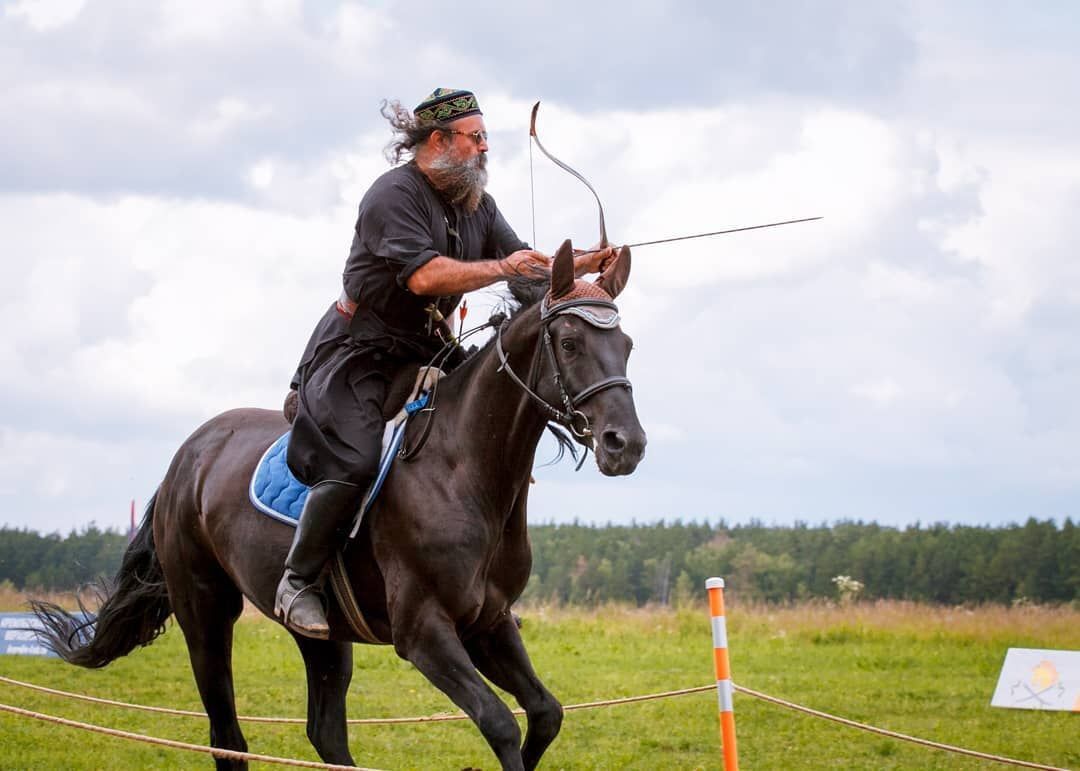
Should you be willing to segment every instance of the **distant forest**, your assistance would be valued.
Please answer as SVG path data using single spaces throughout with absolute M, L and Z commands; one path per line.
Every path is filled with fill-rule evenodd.
M 630 526 L 536 525 L 530 527 L 534 556 L 533 572 L 522 600 L 581 605 L 609 602 L 676 604 L 702 597 L 707 576 L 725 577 L 731 601 L 781 602 L 838 597 L 837 576 L 848 576 L 845 590 L 862 599 L 895 598 L 946 604 L 983 603 L 1080 603 L 1080 528 L 1069 518 L 1060 527 L 1053 522 L 1030 519 L 1022 525 L 987 527 L 936 525 L 895 528 L 859 522 L 783 527 L 672 522 Z M 126 535 L 90 527 L 64 537 L 11 528 L 0 528 L 0 582 L 8 581 L 17 589 L 67 590 L 100 576 L 113 576 L 127 542 Z
M 0 531 L 0 582 L 10 582 L 17 589 L 35 589 L 62 590 L 73 589 L 103 575 L 111 578 L 118 568 L 128 540 L 126 535 L 110 530 L 101 530 L 91 525 L 80 532 L 72 532 L 66 538 L 57 534 L 41 535 L 34 531 L 4 527 Z
M 1030 519 L 1024 524 L 996 528 L 938 525 L 895 528 L 858 522 L 843 522 L 832 525 L 777 527 L 754 523 L 735 526 L 679 523 L 624 526 L 547 525 L 530 527 L 534 556 L 533 572 L 524 599 L 584 604 L 614 600 L 643 604 L 651 602 L 667 604 L 703 597 L 706 577 L 724 577 L 731 600 L 777 602 L 838 597 L 837 576 L 847 576 L 863 585 L 857 596 L 863 599 L 904 599 L 944 604 L 1037 602 L 1056 603 L 1080 601 L 1080 528 L 1067 518 L 1062 526 Z

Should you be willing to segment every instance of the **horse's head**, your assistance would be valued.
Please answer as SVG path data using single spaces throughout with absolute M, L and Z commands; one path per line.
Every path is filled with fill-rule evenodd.
M 551 405 L 557 405 L 569 420 L 564 420 L 578 441 L 594 449 L 599 470 L 608 476 L 631 474 L 645 453 L 646 437 L 637 416 L 630 383 L 626 376 L 632 341 L 620 328 L 618 310 L 613 301 L 625 285 L 630 271 L 630 250 L 623 246 L 595 283 L 575 279 L 573 249 L 567 240 L 557 252 L 553 264 L 550 290 L 541 305 L 541 354 L 536 391 Z

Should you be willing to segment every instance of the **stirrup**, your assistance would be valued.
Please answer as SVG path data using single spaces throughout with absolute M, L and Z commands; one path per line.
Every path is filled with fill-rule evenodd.
M 286 575 L 281 582 L 287 586 L 287 591 L 278 593 L 275 602 L 274 614 L 286 627 L 302 635 L 317 639 L 329 639 L 329 624 L 326 616 L 327 604 L 320 588 L 317 584 L 306 584 L 298 589 L 294 588 Z M 319 602 L 321 622 L 313 626 L 305 626 L 295 623 L 292 618 L 292 612 L 296 601 L 306 595 L 312 595 Z

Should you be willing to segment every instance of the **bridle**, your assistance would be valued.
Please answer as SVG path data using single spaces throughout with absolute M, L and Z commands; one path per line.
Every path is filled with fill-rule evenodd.
M 613 301 L 596 298 L 582 298 L 555 304 L 548 308 L 546 297 L 541 306 L 542 340 L 537 347 L 537 360 L 544 352 L 548 359 L 562 404 L 561 409 L 543 399 L 513 371 L 502 346 L 502 332 L 507 322 L 498 327 L 496 335 L 496 349 L 501 363 L 500 370 L 505 371 L 518 386 L 554 421 L 565 426 L 580 440 L 588 439 L 592 434 L 588 418 L 579 408 L 585 401 L 600 392 L 613 387 L 624 387 L 632 390 L 631 382 L 625 376 L 613 376 L 601 380 L 572 395 L 568 391 L 552 345 L 550 330 L 550 323 L 559 315 L 576 315 L 597 328 L 612 329 L 619 324 L 618 308 Z M 603 207 L 597 192 L 583 175 L 550 153 L 541 142 L 536 126 L 539 106 L 538 101 L 532 108 L 530 123 L 530 187 L 532 191 L 532 171 L 531 150 L 533 143 L 552 162 L 584 184 L 595 198 L 599 210 L 600 248 L 608 247 L 608 242 Z M 539 362 L 534 360 L 532 370 L 534 378 L 539 377 Z M 533 190 L 533 239 L 535 243 L 535 194 Z
M 573 315 L 600 329 L 614 329 L 619 323 L 618 309 L 614 302 L 597 298 L 582 298 L 555 304 L 549 307 L 546 298 L 541 302 L 541 339 L 537 346 L 530 377 L 532 384 L 528 384 L 512 369 L 502 344 L 502 334 L 510 320 L 505 321 L 497 328 L 495 344 L 500 363 L 499 371 L 504 371 L 550 419 L 566 427 L 581 441 L 593 437 L 589 419 L 580 409 L 580 405 L 600 392 L 615 387 L 622 387 L 632 390 L 631 380 L 624 376 L 612 376 L 599 380 L 572 395 L 568 390 L 565 376 L 560 367 L 553 347 L 550 325 L 558 316 Z M 562 404 L 561 408 L 549 402 L 537 393 L 535 381 L 540 378 L 539 358 L 546 355 Z

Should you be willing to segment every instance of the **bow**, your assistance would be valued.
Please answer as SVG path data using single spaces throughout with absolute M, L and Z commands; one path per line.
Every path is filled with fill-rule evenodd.
M 536 126 L 537 115 L 540 104 L 539 100 L 532 108 L 530 127 L 530 137 L 542 153 L 557 166 L 570 174 L 584 184 L 593 195 L 599 208 L 600 248 L 607 248 L 608 242 L 604 213 L 601 201 L 596 191 L 584 176 L 564 162 L 552 155 L 542 144 L 537 133 Z M 533 190 L 533 243 L 534 249 L 536 244 L 535 227 L 535 195 Z M 530 154 L 530 182 L 532 187 L 532 176 L 531 153 Z
M 536 131 L 536 122 L 540 101 L 532 107 L 530 126 L 530 183 L 532 204 L 533 242 L 534 249 L 536 244 L 535 221 L 535 194 L 532 169 L 532 142 L 534 142 L 541 152 L 556 165 L 573 176 L 586 186 L 596 200 L 599 210 L 600 242 L 597 249 L 577 253 L 586 254 L 606 248 L 609 244 L 607 236 L 603 207 L 598 194 L 585 177 L 567 164 L 551 154 L 542 144 Z M 732 228 L 723 230 L 684 236 L 678 236 L 630 244 L 625 246 L 646 246 L 738 232 L 788 225 L 823 219 L 823 217 L 816 216 L 765 224 Z

